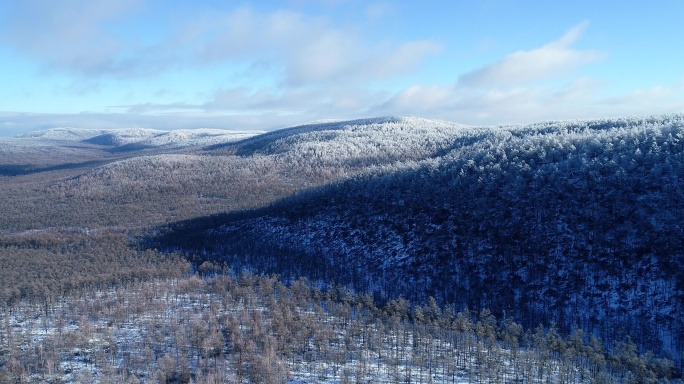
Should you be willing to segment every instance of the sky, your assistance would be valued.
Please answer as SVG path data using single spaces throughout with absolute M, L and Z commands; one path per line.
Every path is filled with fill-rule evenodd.
M 411 115 L 472 125 L 524 124 L 550 120 L 607 118 L 684 112 L 684 32 L 681 28 L 684 1 L 583 1 L 466 0 L 421 1 L 291 0 L 238 2 L 227 0 L 59 0 L 0 0 L 0 136 L 56 127 L 101 128 L 135 127 L 160 129 L 215 128 L 242 130 L 270 130 L 323 119 L 351 119 L 392 115 Z

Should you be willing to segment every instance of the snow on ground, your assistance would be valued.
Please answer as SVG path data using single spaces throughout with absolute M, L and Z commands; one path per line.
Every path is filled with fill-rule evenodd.
M 158 281 L 151 281 L 125 290 L 114 288 L 86 293 L 78 300 L 58 298 L 47 310 L 41 305 L 21 303 L 10 312 L 2 311 L 4 327 L 0 327 L 0 340 L 14 339 L 12 343 L 22 350 L 40 351 L 56 347 L 56 339 L 63 339 L 58 365 L 52 374 L 38 373 L 31 375 L 31 382 L 107 382 L 108 372 L 127 372 L 129 378 L 142 382 L 153 380 L 166 353 L 177 356 L 172 347 L 177 334 L 186 332 L 174 324 L 206 324 L 227 316 L 257 318 L 255 312 L 264 313 L 264 329 L 268 329 L 270 304 L 262 303 L 255 296 L 221 296 L 192 288 L 197 282 L 169 284 Z M 392 383 L 401 382 L 433 383 L 510 382 L 515 378 L 510 350 L 501 349 L 496 343 L 488 347 L 480 341 L 470 344 L 468 356 L 460 365 L 445 365 L 447 357 L 458 348 L 447 340 L 433 339 L 416 340 L 412 329 L 401 326 L 394 332 L 387 333 L 387 325 L 363 322 L 349 324 L 333 315 L 299 307 L 296 313 L 301 322 L 321 322 L 331 333 L 327 345 L 320 347 L 310 340 L 303 355 L 297 353 L 283 360 L 289 370 L 290 384 L 357 382 Z M 202 359 L 187 345 L 178 345 L 192 372 L 201 369 L 197 364 L 211 364 L 210 358 Z M 546 375 L 550 382 L 558 382 L 559 366 L 551 361 Z M 228 362 L 238 354 L 233 351 L 225 355 L 226 363 L 221 366 L 228 377 L 236 373 Z M 429 350 L 436 360 L 427 363 L 421 359 L 419 350 Z M 519 349 L 518 362 L 534 358 L 532 352 Z M 338 349 L 339 343 L 351 343 L 351 349 Z M 240 323 L 241 332 L 250 333 L 245 324 Z M 539 368 L 532 362 L 527 369 L 535 370 Z M 193 338 L 180 338 L 191 343 Z M 331 348 L 327 353 L 318 348 Z M 320 359 L 321 353 L 330 358 Z M 491 371 L 495 364 L 499 369 Z M 153 365 L 144 365 L 143 360 Z

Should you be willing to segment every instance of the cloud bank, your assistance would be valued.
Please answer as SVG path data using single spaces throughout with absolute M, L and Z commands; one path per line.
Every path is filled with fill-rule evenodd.
M 301 11 L 278 9 L 196 7 L 180 2 L 162 12 L 154 1 L 136 0 L 107 1 L 71 0 L 52 2 L 28 0 L 9 3 L 0 19 L 0 49 L 8 49 L 37 63 L 44 78 L 63 76 L 72 82 L 59 85 L 57 93 L 83 98 L 107 92 L 112 86 L 131 89 L 133 95 L 137 86 L 151 87 L 155 81 L 176 74 L 193 73 L 196 78 L 207 78 L 203 73 L 229 73 L 202 89 L 170 89 L 171 98 L 159 89 L 149 99 L 130 101 L 126 97 L 101 107 L 100 111 L 75 114 L 0 111 L 0 135 L 54 126 L 107 127 L 147 127 L 161 129 L 208 127 L 235 129 L 271 129 L 324 118 L 354 118 L 384 115 L 416 115 L 470 124 L 528 123 L 541 120 L 603 117 L 624 115 L 684 112 L 684 81 L 611 95 L 609 83 L 585 74 L 585 69 L 611 58 L 606 51 L 576 48 L 588 30 L 588 22 L 577 24 L 556 39 L 536 47 L 515 51 L 472 70 L 453 74 L 434 83 L 417 80 L 430 77 L 430 64 L 442 60 L 453 47 L 436 38 L 391 38 L 369 34 L 363 22 L 351 23 Z M 394 13 L 393 3 L 379 2 L 366 6 L 358 16 L 373 24 L 388 22 Z M 334 1 L 328 7 L 339 7 Z
M 606 58 L 608 53 L 594 50 L 578 50 L 572 47 L 581 37 L 588 25 L 586 21 L 570 29 L 560 38 L 535 49 L 514 52 L 495 62 L 463 74 L 453 84 L 437 85 L 416 84 L 406 88 L 392 97 L 377 110 L 389 113 L 397 111 L 425 116 L 434 113 L 446 119 L 473 124 L 529 123 L 541 120 L 609 117 L 633 115 L 684 112 L 684 80 L 671 85 L 637 90 L 628 95 L 612 96 L 604 91 L 608 86 L 599 80 L 580 74 L 583 68 Z
M 290 86 L 360 81 L 378 80 L 414 71 L 424 59 L 441 51 L 443 47 L 438 41 L 424 40 L 385 44 L 369 42 L 352 27 L 334 27 L 328 19 L 285 10 L 261 13 L 245 7 L 228 11 L 214 10 L 195 13 L 186 18 L 173 15 L 166 15 L 169 32 L 150 42 L 135 34 L 143 27 L 126 20 L 144 7 L 144 2 L 129 0 L 111 2 L 82 0 L 51 2 L 36 0 L 26 0 L 13 3 L 6 18 L 6 27 L 0 27 L 3 37 L 1 41 L 28 56 L 40 60 L 48 70 L 57 70 L 85 77 L 111 77 L 122 79 L 144 77 L 166 71 L 220 64 L 228 65 L 247 62 L 259 62 L 259 68 L 281 73 L 283 83 Z

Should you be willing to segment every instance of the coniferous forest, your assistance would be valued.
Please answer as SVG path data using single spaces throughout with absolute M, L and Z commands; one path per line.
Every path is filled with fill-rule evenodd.
M 684 371 L 684 115 L 668 115 L 607 120 L 548 122 L 526 126 L 473 127 L 411 117 L 392 117 L 310 124 L 263 133 L 204 130 L 188 131 L 52 129 L 0 140 L 0 382 L 305 383 L 342 382 L 637 383 L 680 382 Z

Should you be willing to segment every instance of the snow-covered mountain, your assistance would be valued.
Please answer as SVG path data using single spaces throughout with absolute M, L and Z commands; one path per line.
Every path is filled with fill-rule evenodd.
M 684 115 L 573 122 L 551 122 L 522 127 L 471 128 L 413 119 L 416 129 L 392 129 L 393 119 L 363 124 L 366 130 L 355 139 L 357 122 L 294 128 L 240 142 L 238 152 L 245 156 L 257 153 L 302 153 L 322 164 L 333 162 L 357 143 L 402 162 L 297 195 L 264 209 L 180 223 L 154 245 L 206 254 L 236 266 L 351 285 L 360 291 L 371 291 L 381 299 L 402 295 L 419 301 L 431 296 L 460 307 L 489 308 L 499 315 L 513 315 L 529 326 L 554 323 L 567 332 L 578 326 L 608 341 L 630 336 L 643 348 L 672 358 L 681 363 L 684 352 L 684 272 L 684 140 Z M 437 143 L 433 146 L 406 154 L 409 147 Z
M 524 126 L 476 127 L 410 117 L 388 117 L 350 121 L 318 122 L 261 134 L 205 130 L 182 131 L 57 129 L 0 140 L 2 227 L 23 230 L 61 226 L 147 229 L 165 235 L 149 239 L 150 246 L 226 261 L 237 270 L 243 267 L 283 276 L 284 280 L 304 276 L 320 281 L 347 285 L 385 300 L 401 295 L 418 303 L 430 296 L 460 308 L 491 309 L 498 316 L 513 316 L 530 328 L 554 323 L 566 333 L 578 326 L 610 343 L 631 336 L 640 347 L 683 363 L 684 263 L 684 115 L 547 123 Z M 183 219 L 191 219 L 160 230 L 157 225 Z
M 61 140 L 66 141 L 83 141 L 99 135 L 106 134 L 114 130 L 100 129 L 89 129 L 69 127 L 57 127 L 59 128 L 54 128 L 30 132 L 14 136 L 14 138 L 23 139 Z
M 260 134 L 258 131 L 234 131 L 214 129 L 195 129 L 168 131 L 136 128 L 124 129 L 100 129 L 54 128 L 11 137 L 0 137 L 0 175 L 17 175 L 69 168 L 86 168 L 140 155 L 140 151 L 159 153 L 197 150 L 203 147 L 231 143 Z
M 91 138 L 85 141 L 90 143 L 120 147 L 123 146 L 133 149 L 146 148 L 164 148 L 173 147 L 177 148 L 188 147 L 198 147 L 230 143 L 236 141 L 254 136 L 261 133 L 257 131 L 231 131 L 215 129 L 194 129 L 190 130 L 157 131 L 149 130 L 127 130 L 108 132 Z
M 239 155 L 290 153 L 321 158 L 328 162 L 343 159 L 370 157 L 398 159 L 402 157 L 417 159 L 443 149 L 452 143 L 456 137 L 467 131 L 471 131 L 475 128 L 449 122 L 410 117 L 389 116 L 385 117 L 347 121 L 319 122 L 302 125 L 269 132 L 238 143 L 234 148 Z
M 235 131 L 216 129 L 190 129 L 167 131 L 139 128 L 117 129 L 85 129 L 64 127 L 66 128 L 55 128 L 33 132 L 13 137 L 17 139 L 48 140 L 59 141 L 71 141 L 115 147 L 126 146 L 137 148 L 182 147 L 196 147 L 229 143 L 264 133 L 257 131 Z
M 57 198 L 68 197 L 107 204 L 115 202 L 155 207 L 141 208 L 137 212 L 158 217 L 160 210 L 172 212 L 175 219 L 238 209 L 261 207 L 310 187 L 357 174 L 387 168 L 406 167 L 420 160 L 437 156 L 450 148 L 457 139 L 469 131 L 462 125 L 408 117 L 392 117 L 341 122 L 310 124 L 259 135 L 228 143 L 225 132 L 205 131 L 173 131 L 114 147 L 104 147 L 107 151 L 122 157 L 86 170 L 72 177 L 54 182 L 49 188 Z M 100 135 L 88 141 L 103 143 L 123 142 Z M 199 142 L 207 144 L 213 141 L 222 141 L 218 145 L 196 146 Z M 193 147 L 179 147 L 182 142 L 194 142 Z M 113 213 L 110 208 L 98 215 L 104 217 Z M 157 150 L 151 151 L 143 150 L 151 146 Z

